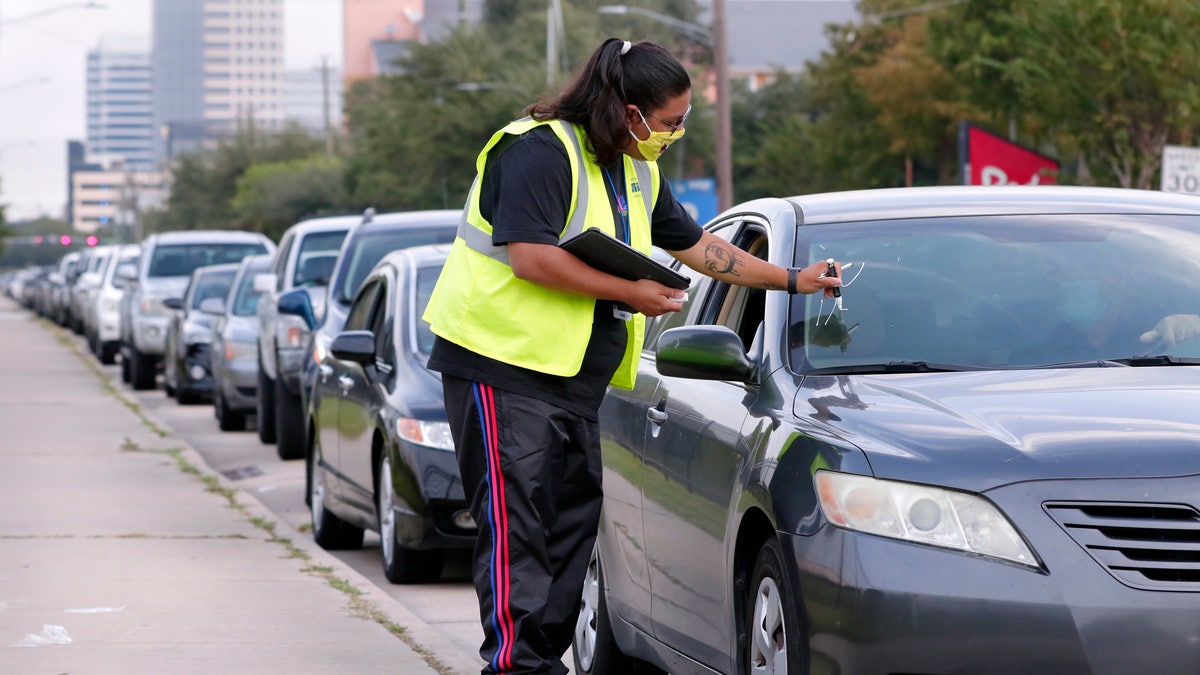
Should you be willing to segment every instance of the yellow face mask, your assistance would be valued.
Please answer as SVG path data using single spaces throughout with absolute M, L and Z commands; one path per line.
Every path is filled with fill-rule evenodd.
M 647 139 L 640 139 L 630 130 L 629 132 L 636 142 L 639 152 L 646 161 L 654 161 L 658 159 L 666 148 L 685 134 L 686 130 L 682 126 L 673 131 L 655 131 L 650 128 L 640 110 L 639 115 L 649 134 Z

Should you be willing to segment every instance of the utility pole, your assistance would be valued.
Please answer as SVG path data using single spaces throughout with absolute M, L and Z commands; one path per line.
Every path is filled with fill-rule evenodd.
M 330 69 L 327 56 L 323 56 L 321 65 L 322 87 L 322 105 L 324 129 L 325 141 L 325 149 L 327 157 L 332 157 L 334 153 L 330 89 Z
M 728 67 L 729 62 L 725 0 L 713 0 L 712 6 L 713 16 L 712 36 L 713 40 L 714 74 L 716 81 L 715 142 L 716 180 L 717 184 L 718 212 L 723 212 L 732 206 L 732 138 L 730 86 Z

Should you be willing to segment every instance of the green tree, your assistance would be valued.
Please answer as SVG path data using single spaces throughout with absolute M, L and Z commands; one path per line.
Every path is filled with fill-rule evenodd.
M 245 127 L 229 138 L 220 142 L 214 149 L 185 154 L 178 159 L 173 167 L 171 193 L 164 211 L 144 217 L 143 224 L 146 231 L 169 229 L 232 229 L 241 225 L 232 203 L 237 193 L 239 178 L 255 163 L 270 163 L 307 158 L 324 152 L 324 141 L 300 127 L 293 125 L 279 132 L 267 133 L 252 127 Z
M 996 90 L 1012 94 L 1012 102 L 1005 110 L 1022 119 L 1019 125 L 1062 150 L 1079 153 L 1080 181 L 1145 189 L 1154 187 L 1165 143 L 1190 143 L 1197 132 L 1196 110 L 1200 110 L 1200 44 L 1192 38 L 1200 27 L 1200 3 L 1166 0 L 1010 0 L 1007 12 L 990 13 L 971 7 L 955 8 L 953 19 L 935 26 L 935 52 L 962 80 L 975 100 L 990 101 L 997 113 Z M 966 24 L 970 30 L 960 36 L 955 24 Z
M 237 190 L 231 204 L 240 228 L 261 232 L 278 241 L 287 227 L 302 219 L 326 214 L 340 210 L 345 201 L 343 160 L 316 154 L 308 158 L 252 164 L 237 180 Z

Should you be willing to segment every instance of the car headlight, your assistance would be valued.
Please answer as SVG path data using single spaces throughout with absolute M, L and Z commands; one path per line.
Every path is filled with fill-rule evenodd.
M 987 500 L 967 493 L 913 484 L 821 470 L 816 473 L 814 479 L 822 511 L 829 522 L 842 528 L 918 543 L 959 550 L 1010 561 L 1033 567 L 1039 566 L 1035 556 L 1016 529 L 1000 511 Z
M 227 362 L 242 361 L 252 361 L 256 359 L 257 355 L 257 343 L 245 342 L 227 341 L 225 344 L 225 357 Z
M 454 451 L 454 445 L 448 422 L 419 420 L 410 418 L 398 418 L 396 425 L 399 436 L 410 442 L 443 450 Z
M 140 298 L 139 307 L 141 313 L 148 316 L 168 314 L 169 311 L 163 303 L 165 296 L 145 295 Z

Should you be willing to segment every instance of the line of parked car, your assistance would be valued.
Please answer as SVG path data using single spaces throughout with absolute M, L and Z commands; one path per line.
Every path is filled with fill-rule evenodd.
M 835 258 L 843 262 L 842 300 L 731 285 L 670 263 L 692 281 L 682 309 L 650 320 L 633 390 L 610 389 L 598 413 L 605 501 L 572 642 L 576 673 L 848 673 L 1195 674 L 1200 653 L 1200 198 L 1154 191 L 1054 186 L 957 186 L 864 191 L 758 199 L 736 205 L 705 228 L 749 255 L 787 268 Z M 433 337 L 418 319 L 448 247 L 457 212 L 366 217 L 348 226 L 322 292 L 299 271 L 330 249 L 306 245 L 299 228 L 273 254 L 251 258 L 229 279 L 261 289 L 255 325 L 243 307 L 238 330 L 222 337 L 225 353 L 239 356 L 262 425 L 272 410 L 276 442 L 301 426 L 315 539 L 327 549 L 359 546 L 366 528 L 382 531 L 384 567 L 391 581 L 430 579 L 440 567 L 439 550 L 472 542 L 436 377 L 422 367 Z M 213 326 L 232 323 L 240 289 L 227 292 L 223 306 L 200 295 L 207 280 L 193 275 L 189 291 L 175 291 L 184 311 L 225 310 Z M 219 387 L 235 423 L 249 401 Z M 176 395 L 197 360 L 174 365 Z M 262 349 L 277 350 L 268 372 Z
M 440 378 L 424 367 L 433 341 L 427 325 L 419 320 L 461 218 L 458 210 L 376 213 L 370 209 L 360 215 L 321 217 L 295 223 L 277 244 L 262 234 L 236 231 L 156 232 L 137 244 L 99 246 L 68 253 L 54 266 L 19 271 L 6 278 L 5 289 L 29 309 L 83 336 L 101 364 L 121 363 L 121 377 L 133 390 L 161 389 L 181 405 L 210 404 L 221 431 L 246 431 L 252 418 L 260 442 L 275 445 L 280 459 L 305 461 L 315 540 L 328 549 L 360 547 L 367 529 L 380 533 L 385 575 L 395 583 L 429 582 L 440 577 L 446 550 L 473 546 L 476 528 L 467 510 L 442 401 Z

